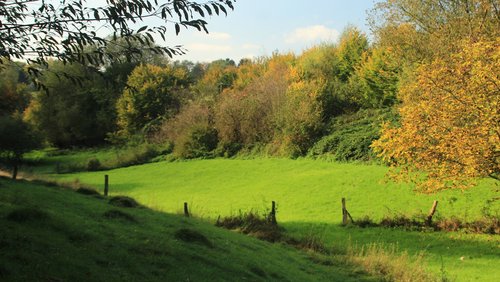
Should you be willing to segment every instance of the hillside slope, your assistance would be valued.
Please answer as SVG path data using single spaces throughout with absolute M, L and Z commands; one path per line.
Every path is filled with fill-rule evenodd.
M 157 212 L 144 208 L 127 208 L 110 205 L 107 199 L 99 196 L 83 195 L 63 188 L 46 186 L 25 181 L 12 181 L 0 177 L 0 280 L 5 281 L 233 281 L 258 281 L 263 280 L 290 281 L 376 281 L 357 270 L 341 263 L 327 266 L 316 262 L 307 254 L 279 244 L 273 244 L 221 229 L 195 219 Z
M 342 217 L 340 204 L 342 196 L 347 199 L 347 208 L 355 220 L 362 219 L 366 215 L 378 221 L 385 216 L 406 215 L 411 217 L 427 213 L 435 199 L 439 201 L 436 218 L 458 218 L 465 221 L 480 219 L 486 215 L 497 216 L 500 212 L 500 203 L 497 184 L 490 180 L 481 181 L 478 186 L 466 191 L 450 190 L 429 195 L 415 193 L 409 185 L 382 181 L 388 168 L 375 165 L 336 163 L 317 160 L 259 159 L 248 160 L 234 159 L 216 159 L 179 162 L 160 162 L 106 171 L 45 175 L 63 182 L 78 181 L 102 189 L 104 173 L 110 176 L 110 193 L 127 195 L 156 210 L 171 212 L 181 211 L 183 202 L 188 201 L 191 211 L 196 215 L 216 219 L 218 215 L 225 216 L 251 210 L 262 212 L 269 208 L 273 200 L 277 202 L 279 224 L 294 237 L 308 236 L 313 234 L 326 244 L 335 248 L 345 248 L 349 241 L 365 247 L 378 242 L 390 249 L 394 247 L 402 252 L 417 255 L 424 251 L 430 270 L 439 275 L 444 272 L 457 281 L 493 281 L 500 275 L 500 271 L 496 266 L 499 260 L 499 236 L 458 232 L 423 232 L 381 228 L 344 228 L 339 225 Z

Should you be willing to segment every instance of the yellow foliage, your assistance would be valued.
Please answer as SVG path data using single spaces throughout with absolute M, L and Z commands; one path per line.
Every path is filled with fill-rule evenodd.
M 381 138 L 372 144 L 373 148 L 387 162 L 402 167 L 399 174 L 393 174 L 404 179 L 416 181 L 419 189 L 425 192 L 432 192 L 446 188 L 465 188 L 471 186 L 473 178 L 489 176 L 498 179 L 500 170 L 500 37 L 490 41 L 480 40 L 476 42 L 464 41 L 459 46 L 461 50 L 447 58 L 439 58 L 430 63 L 423 64 L 416 70 L 416 79 L 403 86 L 399 92 L 402 103 L 400 108 L 401 124 L 396 127 L 386 124 L 383 129 Z M 419 174 L 425 170 L 425 175 Z

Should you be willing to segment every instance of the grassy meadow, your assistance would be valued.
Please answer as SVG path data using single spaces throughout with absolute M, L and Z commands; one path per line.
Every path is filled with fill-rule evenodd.
M 265 214 L 273 200 L 277 202 L 278 221 L 290 235 L 298 237 L 314 237 L 333 249 L 345 249 L 348 245 L 360 248 L 376 244 L 388 249 L 396 249 L 398 253 L 421 254 L 433 272 L 456 281 L 493 281 L 500 276 L 500 272 L 496 266 L 500 258 L 499 245 L 500 241 L 497 235 L 481 235 L 462 232 L 438 232 L 406 231 L 401 229 L 341 227 L 341 197 L 347 198 L 347 208 L 355 220 L 367 216 L 377 221 L 387 215 L 403 214 L 413 216 L 428 212 L 434 199 L 440 201 L 435 217 L 457 217 L 467 221 L 479 219 L 486 213 L 497 215 L 500 210 L 498 201 L 490 201 L 498 195 L 498 188 L 495 183 L 488 180 L 481 181 L 477 187 L 464 191 L 445 191 L 430 195 L 414 193 L 410 185 L 387 182 L 383 178 L 388 169 L 384 166 L 360 164 L 345 164 L 305 159 L 294 160 L 261 158 L 252 160 L 232 159 L 223 159 L 152 163 L 107 171 L 74 173 L 70 174 L 47 174 L 43 176 L 63 182 L 77 181 L 102 190 L 104 174 L 108 174 L 110 179 L 110 195 L 129 195 L 141 203 L 158 211 L 174 213 L 181 213 L 183 202 L 188 202 L 191 212 L 202 218 L 214 220 L 219 216 L 233 215 L 250 210 Z

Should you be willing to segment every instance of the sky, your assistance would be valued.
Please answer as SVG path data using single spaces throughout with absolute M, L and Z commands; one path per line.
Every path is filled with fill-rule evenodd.
M 185 60 L 205 62 L 227 58 L 232 59 L 237 63 L 242 58 L 250 58 L 271 55 L 275 50 L 281 53 L 291 51 L 298 54 L 303 50 L 322 42 L 336 42 L 343 29 L 349 25 L 355 26 L 370 36 L 369 28 L 367 24 L 367 13 L 374 5 L 375 0 L 237 0 L 235 4 L 235 10 L 229 12 L 227 16 L 215 16 L 204 18 L 208 23 L 209 34 L 192 29 L 186 30 L 182 29 L 178 37 L 174 34 L 168 35 L 166 43 L 157 42 L 162 45 L 181 45 L 188 50 L 187 54 L 174 57 L 175 60 Z

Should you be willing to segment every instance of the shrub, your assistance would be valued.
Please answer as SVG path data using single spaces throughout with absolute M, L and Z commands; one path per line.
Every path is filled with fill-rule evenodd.
M 344 161 L 361 160 L 365 161 L 377 159 L 370 146 L 372 142 L 380 137 L 380 126 L 383 121 L 392 121 L 396 120 L 395 114 L 389 109 L 382 109 L 380 110 L 362 110 L 354 114 L 341 116 L 332 119 L 326 135 L 317 142 L 308 152 L 308 156 L 315 158 L 322 158 L 331 159 L 337 161 Z
M 218 140 L 218 134 L 213 124 L 213 114 L 209 107 L 200 103 L 191 103 L 182 109 L 180 113 L 172 119 L 167 121 L 163 124 L 159 133 L 156 137 L 157 141 L 164 142 L 170 142 L 174 145 L 173 149 L 173 153 L 176 157 L 187 158 L 192 158 L 205 157 L 213 155 L 213 151 L 217 148 Z
M 87 165 L 87 171 L 97 171 L 101 169 L 101 165 L 100 161 L 96 158 L 91 158 L 93 159 L 88 160 Z

